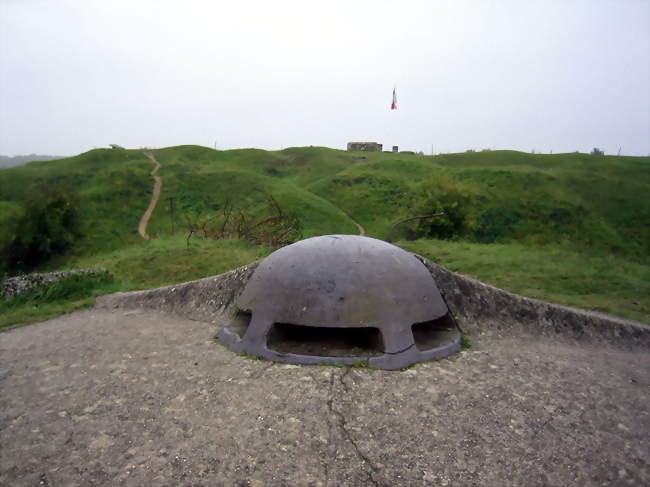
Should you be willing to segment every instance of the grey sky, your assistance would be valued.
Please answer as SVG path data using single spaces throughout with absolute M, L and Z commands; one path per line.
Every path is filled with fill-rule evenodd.
M 650 154 L 650 0 L 380 1 L 184 1 L 0 0 L 0 154 L 28 153 L 73 154 L 114 143 L 129 147 L 197 144 L 221 148 L 256 147 L 271 149 L 299 145 L 323 145 L 342 149 L 350 140 L 373 140 L 411 150 L 452 152 L 491 147 L 544 152 L 590 151 L 596 145 L 609 153 Z M 389 111 L 393 86 L 397 86 L 398 110 Z

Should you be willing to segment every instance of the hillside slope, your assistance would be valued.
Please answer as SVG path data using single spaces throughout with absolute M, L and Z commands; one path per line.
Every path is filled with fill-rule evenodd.
M 503 151 L 426 156 L 386 153 L 355 153 L 319 147 L 289 148 L 278 152 L 249 149 L 219 151 L 193 145 L 152 150 L 161 167 L 157 173 L 163 180 L 162 193 L 146 231 L 154 240 L 146 245 L 136 231 L 152 193 L 151 163 L 139 150 L 97 149 L 70 158 L 30 164 L 0 171 L 0 244 L 14 228 L 11 223 L 21 214 L 21 206 L 50 187 L 61 186 L 79 194 L 83 237 L 66 253 L 43 267 L 53 268 L 113 262 L 131 286 L 142 287 L 171 281 L 183 265 L 194 270 L 182 273 L 184 279 L 197 278 L 211 266 L 198 265 L 203 251 L 206 257 L 232 251 L 237 245 L 211 247 L 207 244 L 196 245 L 190 260 L 186 239 L 189 220 L 206 220 L 220 213 L 227 203 L 250 216 L 262 215 L 269 195 L 275 198 L 284 211 L 301 219 L 303 237 L 332 233 L 359 233 L 358 222 L 369 236 L 398 241 L 443 263 L 447 257 L 457 270 L 481 277 L 499 275 L 492 282 L 516 292 L 562 302 L 562 296 L 573 291 L 563 284 L 574 275 L 583 274 L 581 285 L 571 284 L 594 299 L 564 299 L 565 304 L 578 304 L 642 319 L 650 312 L 650 302 L 644 298 L 650 291 L 650 158 L 562 154 L 548 155 Z M 420 220 L 391 229 L 391 224 L 403 218 L 442 209 L 448 214 L 444 218 Z M 604 288 L 617 273 L 616 299 L 603 299 Z M 238 253 L 241 259 L 267 253 L 272 249 L 262 247 Z M 544 255 L 554 255 L 555 267 L 537 265 Z M 148 274 L 131 273 L 139 258 Z M 579 271 L 588 266 L 596 266 L 590 275 Z M 445 237 L 448 242 L 436 244 L 433 237 Z M 233 265 L 245 264 L 236 259 L 224 258 Z M 517 272 L 527 260 L 527 274 Z
M 182 229 L 184 219 L 189 215 L 208 217 L 219 211 L 228 200 L 238 208 L 254 212 L 270 193 L 285 208 L 301 217 L 305 236 L 327 233 L 358 233 L 355 224 L 341 212 L 340 208 L 366 228 L 370 236 L 387 237 L 391 222 L 413 214 L 428 185 L 442 177 L 465 192 L 471 217 L 470 226 L 455 236 L 469 241 L 550 243 L 567 242 L 575 246 L 612 252 L 643 260 L 650 252 L 650 158 L 642 158 L 569 154 L 546 155 L 504 151 L 440 155 L 435 157 L 385 153 L 352 153 L 317 147 L 292 148 L 274 152 L 251 149 L 219 151 L 197 146 L 180 146 L 153 151 L 162 166 L 159 173 L 164 182 L 160 203 L 152 216 L 150 235 L 163 235 L 171 232 L 170 198 L 174 198 L 175 226 Z M 87 234 L 79 249 L 82 253 L 118 247 L 137 240 L 137 222 L 147 205 L 151 190 L 150 163 L 138 150 L 96 149 L 75 157 L 47 162 L 37 162 L 0 172 L 0 219 L 15 211 L 15 207 L 46 185 L 65 185 L 78 191 L 82 200 Z

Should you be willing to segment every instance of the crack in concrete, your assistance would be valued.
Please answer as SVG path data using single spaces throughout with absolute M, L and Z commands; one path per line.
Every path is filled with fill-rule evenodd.
M 332 431 L 333 427 L 331 419 L 332 413 L 333 394 L 334 382 L 334 373 L 330 371 L 329 380 L 329 387 L 327 405 L 327 409 L 330 414 L 326 414 L 326 421 L 328 429 L 327 441 L 328 447 L 332 442 Z M 325 480 L 325 487 L 329 487 L 329 475 L 330 477 L 328 458 L 324 458 L 323 465 Z
M 324 462 L 323 460 L 323 465 L 325 481 L 325 487 L 328 487 L 329 483 L 329 466 L 327 460 L 327 458 Z
M 374 473 L 380 470 L 374 464 L 369 457 L 362 452 L 352 435 L 348 427 L 348 422 L 344 414 L 340 411 L 334 408 L 334 372 L 330 377 L 330 389 L 327 404 L 330 415 L 336 417 L 338 421 L 338 425 L 344 437 L 351 445 L 357 456 L 364 464 L 368 465 L 369 469 L 365 472 L 370 483 L 376 487 L 380 486 L 379 482 L 374 478 Z M 351 367 L 346 367 L 344 371 L 339 376 L 339 381 L 346 393 L 349 393 L 349 388 L 344 379 L 351 371 Z M 331 423 L 328 418 L 328 423 L 331 428 Z M 329 477 L 329 470 L 327 474 Z
M 351 373 L 352 369 L 351 367 L 346 367 L 344 371 L 339 377 L 339 381 L 344 389 L 346 393 L 350 394 L 350 390 L 347 383 L 346 383 L 344 379 Z

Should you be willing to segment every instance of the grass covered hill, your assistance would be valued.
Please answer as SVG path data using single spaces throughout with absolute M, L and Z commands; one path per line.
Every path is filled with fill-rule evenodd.
M 151 162 L 138 150 L 98 149 L 70 158 L 30 164 L 0 171 L 0 246 L 6 250 L 21 231 L 36 233 L 48 222 L 25 226 L 25 219 L 36 213 L 33 201 L 52 193 L 72 195 L 59 206 L 74 205 L 75 214 L 59 211 L 62 220 L 74 221 L 75 231 L 54 233 L 67 243 L 60 247 L 44 245 L 53 257 L 35 267 L 43 269 L 101 264 L 119 270 L 117 278 L 129 288 L 161 284 L 204 276 L 219 270 L 216 265 L 197 265 L 203 258 L 223 261 L 234 267 L 272 251 L 271 247 L 248 242 L 232 243 L 191 239 L 189 249 L 185 237 L 191 224 L 220 225 L 225 207 L 234 216 L 264 219 L 271 195 L 283 212 L 299 222 L 303 237 L 332 233 L 358 233 L 361 224 L 367 235 L 391 240 L 466 273 L 526 295 L 613 312 L 648 321 L 650 284 L 650 158 L 564 154 L 549 155 L 502 151 L 423 156 L 408 154 L 347 152 L 319 147 L 291 148 L 275 152 L 250 149 L 219 151 L 197 146 L 180 146 L 151 151 L 161 165 L 162 193 L 146 232 L 155 239 L 146 243 L 137 233 L 138 222 L 148 204 L 152 189 Z M 416 219 L 392 229 L 391 224 L 406 218 L 443 212 L 443 217 Z M 577 275 L 591 286 L 578 286 L 571 280 Z M 550 258 L 556 266 L 552 270 L 546 261 Z M 616 285 L 606 290 L 616 275 Z M 5 265 L 4 272 L 16 272 Z

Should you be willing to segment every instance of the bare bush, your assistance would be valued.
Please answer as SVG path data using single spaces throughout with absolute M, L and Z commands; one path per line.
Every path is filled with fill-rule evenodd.
M 298 217 L 285 212 L 277 201 L 272 195 L 268 195 L 265 209 L 254 213 L 250 210 L 236 209 L 230 200 L 226 201 L 220 213 L 209 217 L 186 217 L 186 224 L 188 231 L 187 240 L 189 246 L 190 237 L 197 235 L 204 238 L 221 239 L 235 238 L 248 240 L 254 243 L 276 247 L 287 245 L 302 238 L 302 225 Z

